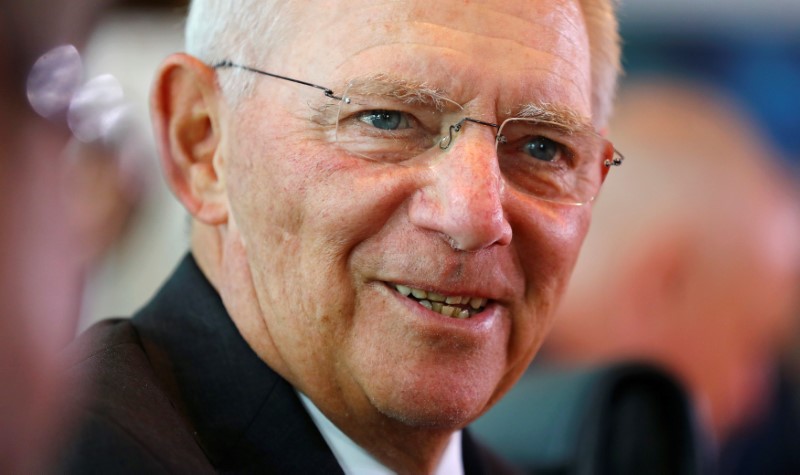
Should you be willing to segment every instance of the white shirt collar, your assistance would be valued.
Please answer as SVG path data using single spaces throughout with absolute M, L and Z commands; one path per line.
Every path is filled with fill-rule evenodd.
M 391 475 L 395 473 L 387 468 L 354 442 L 331 422 L 306 396 L 298 392 L 302 403 L 333 453 L 346 475 Z M 434 475 L 464 475 L 462 456 L 461 431 L 457 431 L 452 436 L 440 462 Z

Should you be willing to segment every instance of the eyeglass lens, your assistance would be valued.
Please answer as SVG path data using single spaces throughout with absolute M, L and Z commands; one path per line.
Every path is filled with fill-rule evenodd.
M 443 139 L 455 141 L 471 127 L 482 126 L 467 122 L 455 133 L 449 128 L 464 118 L 465 112 L 457 103 L 431 95 L 402 92 L 380 93 L 364 92 L 362 87 L 351 87 L 345 91 L 339 104 L 336 126 L 336 143 L 344 150 L 369 160 L 411 166 L 446 148 L 437 146 Z M 553 202 L 580 204 L 588 202 L 597 194 L 603 179 L 602 155 L 607 142 L 595 133 L 570 131 L 555 123 L 524 118 L 506 119 L 497 132 L 496 149 L 500 170 L 507 181 L 522 192 Z

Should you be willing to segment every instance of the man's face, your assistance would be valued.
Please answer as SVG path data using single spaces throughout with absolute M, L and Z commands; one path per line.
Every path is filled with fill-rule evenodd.
M 530 361 L 550 325 L 552 311 L 570 273 L 589 220 L 589 207 L 557 205 L 538 200 L 505 183 L 494 150 L 494 129 L 469 123 L 450 149 L 433 154 L 437 157 L 409 167 L 372 161 L 344 152 L 330 141 L 330 127 L 314 119 L 327 102 L 318 90 L 258 75 L 254 95 L 223 120 L 222 167 L 231 212 L 224 253 L 227 272 L 219 286 L 226 305 L 246 339 L 265 360 L 334 419 L 376 413 L 413 425 L 454 428 L 470 422 L 506 391 Z M 590 63 L 584 24 L 577 4 L 562 0 L 522 1 L 474 1 L 343 2 L 310 15 L 302 12 L 290 38 L 270 52 L 258 68 L 328 86 L 339 94 L 352 78 L 379 75 L 439 90 L 464 107 L 466 115 L 498 124 L 525 103 L 547 103 L 590 118 Z M 449 296 L 488 300 L 471 318 L 457 319 L 430 310 L 396 290 L 398 285 Z

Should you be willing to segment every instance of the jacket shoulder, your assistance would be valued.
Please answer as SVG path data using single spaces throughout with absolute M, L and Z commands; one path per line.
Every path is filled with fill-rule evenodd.
M 66 357 L 70 363 L 68 375 L 72 382 L 71 406 L 77 426 L 62 454 L 59 463 L 62 472 L 73 473 L 211 473 L 213 469 L 195 440 L 192 429 L 170 399 L 154 371 L 133 324 L 125 319 L 103 321 L 93 326 L 68 348 Z

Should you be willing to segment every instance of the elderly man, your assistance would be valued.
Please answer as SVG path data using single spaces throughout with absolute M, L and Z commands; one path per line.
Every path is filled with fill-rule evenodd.
M 607 120 L 620 58 L 611 2 L 601 0 L 332 2 L 193 1 L 187 25 L 188 54 L 171 55 L 158 73 L 151 103 L 167 181 L 193 218 L 191 252 L 156 298 L 130 322 L 107 322 L 91 330 L 92 339 L 75 369 L 92 372 L 98 394 L 84 402 L 86 425 L 67 455 L 69 467 L 138 470 L 313 473 L 499 473 L 500 467 L 461 430 L 495 403 L 523 372 L 541 344 L 590 222 L 591 203 L 610 167 L 622 160 L 600 133 Z

